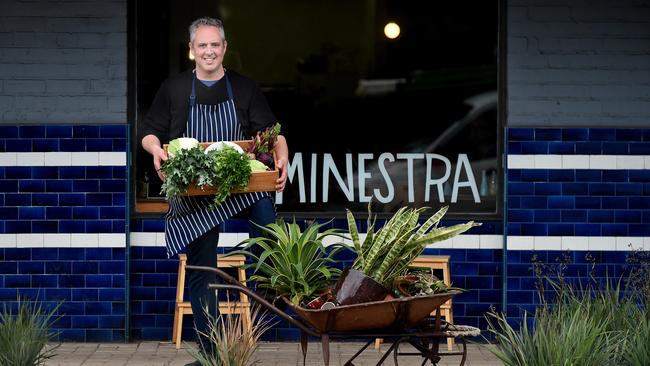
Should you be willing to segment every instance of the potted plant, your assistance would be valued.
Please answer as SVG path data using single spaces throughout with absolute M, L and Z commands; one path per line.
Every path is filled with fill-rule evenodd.
M 344 271 L 341 276 L 335 290 L 337 302 L 342 305 L 381 300 L 392 287 L 394 280 L 399 276 L 404 275 L 414 260 L 423 252 L 427 245 L 451 238 L 479 225 L 473 221 L 448 227 L 438 227 L 438 224 L 448 209 L 446 205 L 425 221 L 422 225 L 418 224 L 419 217 L 427 208 L 411 209 L 403 206 L 388 220 L 384 226 L 375 232 L 374 226 L 375 222 L 369 203 L 368 210 L 368 229 L 364 242 L 360 241 L 357 226 L 353 214 L 347 209 L 347 216 L 349 231 L 357 257 L 351 268 Z
M 336 261 L 332 258 L 345 246 L 338 243 L 325 248 L 323 241 L 328 236 L 339 236 L 343 238 L 338 229 L 328 229 L 319 234 L 319 229 L 327 224 L 311 224 L 302 232 L 297 223 L 286 223 L 281 220 L 266 226 L 259 226 L 267 236 L 247 239 L 236 246 L 241 248 L 229 254 L 242 254 L 252 259 L 252 263 L 246 268 L 254 268 L 254 275 L 250 277 L 250 281 L 257 281 L 259 287 L 274 290 L 278 296 L 287 296 L 293 304 L 298 305 L 304 300 L 308 300 L 320 294 L 326 290 L 330 281 L 335 280 L 340 273 L 339 269 L 329 266 Z M 258 246 L 264 251 L 258 256 L 251 250 L 253 246 Z

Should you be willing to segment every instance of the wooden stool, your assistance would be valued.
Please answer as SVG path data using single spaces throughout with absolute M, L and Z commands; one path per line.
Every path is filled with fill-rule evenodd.
M 174 320 L 173 327 L 173 335 L 172 342 L 175 343 L 176 349 L 180 349 L 183 318 L 183 315 L 192 314 L 192 309 L 189 301 L 184 301 L 185 273 L 187 258 L 186 254 L 179 254 L 179 263 Z M 251 322 L 250 303 L 246 294 L 240 293 L 239 301 L 231 302 L 224 302 L 222 301 L 218 303 L 220 314 L 238 314 L 243 317 L 242 320 L 244 326 L 249 327 Z M 242 268 L 245 263 L 245 257 L 241 255 L 237 255 L 225 257 L 219 254 L 217 264 L 217 268 L 237 268 L 238 275 L 237 277 L 245 286 L 246 276 L 244 269 Z
M 449 262 L 450 256 L 430 256 L 424 255 L 416 258 L 411 265 L 412 268 L 428 268 L 435 270 L 442 271 L 442 280 L 445 285 L 451 286 L 451 278 Z M 452 300 L 450 299 L 439 307 L 440 315 L 449 323 L 453 324 L 453 319 Z M 454 338 L 447 338 L 447 345 L 448 351 L 452 351 L 454 344 Z M 376 339 L 375 348 L 379 349 L 382 339 Z M 431 315 L 436 315 L 437 311 L 434 310 Z

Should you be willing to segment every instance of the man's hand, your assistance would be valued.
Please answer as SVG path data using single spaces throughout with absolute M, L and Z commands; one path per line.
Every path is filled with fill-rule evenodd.
M 281 159 L 283 158 L 277 160 L 276 165 L 276 166 L 279 171 L 279 177 L 276 181 L 276 187 L 275 187 L 277 192 L 281 192 L 284 190 L 286 183 L 288 172 L 287 170 L 288 166 L 288 160 L 286 159 Z
M 152 152 L 154 166 L 158 175 L 162 182 L 166 179 L 161 169 L 162 163 L 163 162 L 168 160 L 168 156 L 166 152 L 161 148 L 157 148 L 159 149 L 154 149 L 153 154 Z

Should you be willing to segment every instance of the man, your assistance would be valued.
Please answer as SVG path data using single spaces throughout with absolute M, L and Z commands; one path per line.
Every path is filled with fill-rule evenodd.
M 167 79 L 157 93 L 148 114 L 139 130 L 139 137 L 143 148 L 152 155 L 154 165 L 161 180 L 166 179 L 160 170 L 161 164 L 169 158 L 160 145 L 178 137 L 192 137 L 202 142 L 249 139 L 258 132 L 275 123 L 275 119 L 262 92 L 252 80 L 224 68 L 223 61 L 227 48 L 224 27 L 219 19 L 206 17 L 195 20 L 189 27 L 190 38 L 189 48 L 195 59 L 195 68 Z M 212 198 L 203 196 L 177 197 L 169 201 L 169 211 L 165 217 L 165 234 L 168 257 L 176 254 L 186 248 L 188 265 L 216 267 L 219 225 L 227 219 L 240 212 L 248 213 L 250 220 L 262 226 L 275 221 L 275 208 L 269 193 L 254 193 L 234 194 L 213 211 L 208 209 Z M 215 295 L 207 290 L 207 284 L 216 282 L 216 275 L 202 272 L 188 271 L 188 288 L 197 332 L 208 333 L 208 320 L 204 312 L 205 306 L 214 317 L 217 310 Z M 275 146 L 275 150 L 280 177 L 276 182 L 276 192 L 284 189 L 287 177 L 288 149 L 285 138 L 280 135 Z M 210 343 L 204 336 L 199 336 L 199 343 L 208 353 L 213 351 Z M 261 231 L 252 225 L 250 236 L 259 236 Z

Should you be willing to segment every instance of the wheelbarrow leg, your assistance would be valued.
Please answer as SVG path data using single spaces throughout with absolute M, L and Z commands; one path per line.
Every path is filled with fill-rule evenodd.
M 306 362 L 306 358 L 308 346 L 308 337 L 306 333 L 302 332 L 301 333 L 301 347 L 303 358 L 303 366 L 305 366 Z
M 328 334 L 323 334 L 321 337 L 322 348 L 323 354 L 324 364 L 325 366 L 329 366 L 329 355 L 330 357 L 329 350 L 330 352 L 329 343 L 329 338 Z

